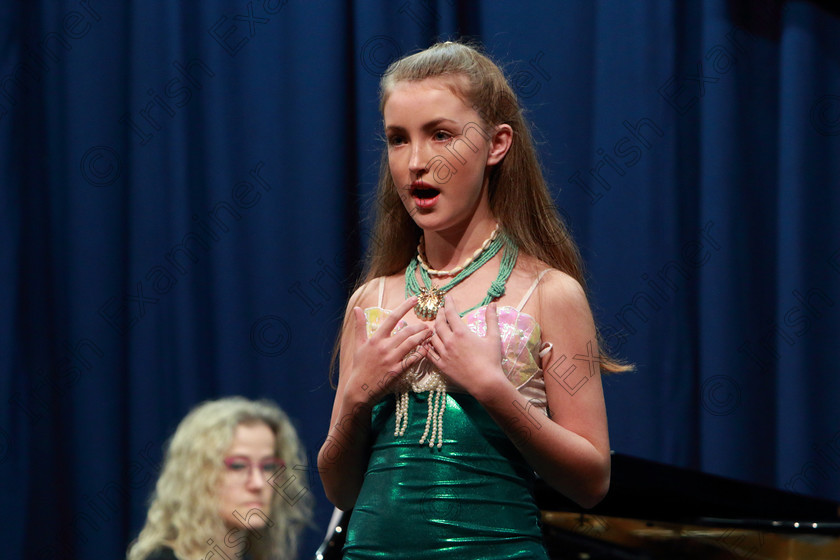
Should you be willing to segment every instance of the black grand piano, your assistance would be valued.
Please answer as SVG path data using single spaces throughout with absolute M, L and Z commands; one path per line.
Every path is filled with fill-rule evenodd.
M 562 560 L 840 560 L 840 503 L 801 495 L 615 453 L 612 457 L 611 487 L 607 497 L 593 509 L 584 510 L 539 480 L 535 489 L 537 501 L 542 513 L 544 539 L 551 558 Z M 316 560 L 340 560 L 346 525 L 350 514 L 338 512 L 326 539 L 316 554 Z

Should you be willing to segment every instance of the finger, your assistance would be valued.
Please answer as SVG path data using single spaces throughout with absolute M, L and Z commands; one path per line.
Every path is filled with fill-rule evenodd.
M 450 295 L 447 295 L 445 299 L 444 311 L 446 320 L 449 324 L 451 330 L 456 330 L 459 325 L 463 325 L 460 318 L 455 301 Z
M 440 353 L 430 339 L 425 345 L 426 351 L 426 355 L 435 363 L 440 361 Z
M 417 296 L 411 296 L 392 311 L 382 322 L 378 331 L 382 331 L 388 335 L 393 331 L 400 319 L 402 319 L 407 312 L 417 303 Z
M 405 341 L 394 350 L 401 356 L 401 365 L 404 370 L 415 363 L 422 358 L 426 356 L 425 340 L 428 340 L 429 332 L 424 333 L 418 333 Z
M 485 318 L 487 327 L 486 336 L 495 340 L 500 338 L 500 332 L 498 319 L 497 306 L 496 302 L 492 302 L 486 309 Z
M 426 344 L 427 352 L 432 359 L 436 362 L 441 359 L 441 354 L 444 348 L 444 344 L 442 342 L 438 337 L 433 335 L 434 336 L 430 337 Z
M 407 337 L 397 345 L 396 350 L 400 355 L 404 355 L 423 343 L 430 335 L 431 333 L 430 329 L 424 325 L 422 330 Z M 403 333 L 401 330 L 399 334 Z
M 358 346 L 367 341 L 367 323 L 364 311 L 359 307 L 354 307 L 353 312 L 355 320 L 355 337 Z
M 452 328 L 448 321 L 444 309 L 448 306 L 444 305 L 443 308 L 439 308 L 435 320 L 435 325 L 434 330 L 436 335 L 442 339 L 447 336 L 452 332 Z
M 429 326 L 425 324 L 413 324 L 399 330 L 395 333 L 391 337 L 394 344 L 398 346 L 403 345 L 406 340 L 419 336 L 419 340 L 418 343 L 430 335 L 431 330 Z
M 404 371 L 416 363 L 427 355 L 427 350 L 422 344 L 415 347 L 402 359 L 401 364 L 402 370 Z

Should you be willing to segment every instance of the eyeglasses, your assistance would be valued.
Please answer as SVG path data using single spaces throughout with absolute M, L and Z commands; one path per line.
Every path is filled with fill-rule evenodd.
M 244 480 L 250 476 L 255 466 L 258 468 L 260 473 L 267 479 L 286 464 L 281 458 L 269 458 L 255 463 L 248 458 L 243 456 L 232 456 L 224 459 L 224 464 L 228 473 Z

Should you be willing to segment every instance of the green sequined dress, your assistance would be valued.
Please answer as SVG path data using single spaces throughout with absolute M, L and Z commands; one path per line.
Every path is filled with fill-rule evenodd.
M 443 437 L 441 448 L 419 443 L 427 424 L 429 392 L 409 393 L 408 420 L 405 434 L 395 436 L 395 399 L 389 396 L 373 408 L 371 425 L 373 440 L 370 458 L 364 481 L 350 520 L 344 554 L 346 560 L 397 558 L 424 559 L 547 559 L 539 524 L 539 512 L 533 497 L 534 472 L 507 436 L 476 400 L 466 393 L 447 391 L 443 420 Z M 540 328 L 532 317 L 519 311 L 521 304 L 516 307 L 499 307 L 498 312 L 503 345 L 503 367 L 514 385 L 534 402 L 545 401 L 544 383 L 539 365 Z M 482 336 L 487 331 L 482 307 L 463 317 L 469 327 Z M 380 307 L 367 310 L 369 332 L 373 331 L 388 311 Z

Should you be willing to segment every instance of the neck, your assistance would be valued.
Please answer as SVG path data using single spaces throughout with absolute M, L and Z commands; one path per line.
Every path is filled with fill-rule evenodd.
M 484 218 L 472 220 L 463 227 L 442 231 L 424 231 L 424 246 L 427 262 L 432 268 L 444 270 L 453 268 L 460 265 L 469 257 L 489 238 L 496 226 L 496 220 L 490 215 Z
M 247 540 L 242 538 L 247 532 L 247 531 L 239 527 L 231 537 L 226 539 L 227 535 L 232 529 L 227 528 L 224 533 L 216 536 L 212 545 L 208 544 L 208 552 L 213 551 L 222 560 L 228 557 L 232 559 L 243 557 Z M 216 547 L 221 550 L 225 554 L 220 554 Z

